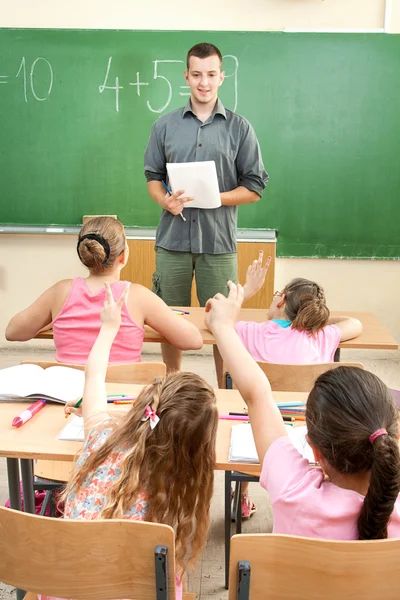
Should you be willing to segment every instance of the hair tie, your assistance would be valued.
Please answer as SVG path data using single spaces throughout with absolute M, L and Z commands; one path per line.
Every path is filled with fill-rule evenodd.
M 106 257 L 102 264 L 106 263 L 110 256 L 110 247 L 107 241 L 101 236 L 95 233 L 88 233 L 79 238 L 77 245 L 77 252 L 80 259 L 81 257 L 79 251 L 79 246 L 82 241 L 86 239 L 89 239 L 97 241 L 103 248 L 105 252 L 106 256 Z
M 384 428 L 379 428 L 381 429 L 377 429 L 374 433 L 369 436 L 369 440 L 371 444 L 373 444 L 377 438 L 383 435 L 387 435 L 387 430 Z
M 160 420 L 155 410 L 154 410 L 148 405 L 145 409 L 144 418 L 143 416 L 142 421 L 146 421 L 150 418 L 150 425 L 151 429 L 154 429 L 157 425 Z

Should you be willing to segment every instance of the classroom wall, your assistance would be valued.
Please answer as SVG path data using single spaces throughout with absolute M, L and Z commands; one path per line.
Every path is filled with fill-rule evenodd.
M 373 312 L 400 342 L 400 266 L 398 261 L 336 260 L 314 259 L 276 259 L 275 289 L 281 289 L 291 278 L 301 276 L 315 280 L 325 288 L 329 306 L 333 309 L 345 311 L 359 310 Z M 29 305 L 45 289 L 60 279 L 86 275 L 86 270 L 80 263 L 76 253 L 76 236 L 13 235 L 0 235 L 0 331 L 3 332 L 8 321 L 13 314 Z M 8 344 L 1 334 L 0 346 Z M 23 280 L 18 273 L 24 273 Z
M 192 11 L 186 0 L 171 0 L 167 4 L 162 0 L 153 0 L 149 11 L 146 3 L 138 3 L 125 0 L 114 0 L 112 5 L 104 0 L 71 0 L 67 3 L 53 0 L 3 0 L 0 21 L 2 27 L 175 29 L 256 30 L 313 29 L 375 30 L 384 28 L 386 14 L 386 30 L 392 33 L 400 33 L 400 0 L 270 0 L 230 0 L 228 9 L 223 1 L 203 0 L 198 10 Z M 325 287 L 330 307 L 340 310 L 365 310 L 376 314 L 396 338 L 400 340 L 400 264 L 396 261 L 364 261 L 308 259 L 276 259 L 276 289 L 281 288 L 293 276 L 302 276 L 317 280 Z M 59 279 L 76 276 L 84 273 L 76 255 L 74 236 L 0 235 L 0 331 L 4 331 L 7 322 L 14 313 L 28 305 L 47 287 Z M 17 274 L 19 270 L 24 273 L 24 280 Z M 0 346 L 7 343 L 0 338 Z M 268 202 L 268 191 L 264 199 Z

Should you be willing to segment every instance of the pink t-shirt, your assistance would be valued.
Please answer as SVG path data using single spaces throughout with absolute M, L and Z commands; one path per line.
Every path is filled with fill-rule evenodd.
M 274 519 L 273 532 L 275 533 L 336 540 L 358 540 L 357 521 L 365 497 L 356 492 L 341 488 L 330 482 L 324 480 L 323 472 L 309 464 L 294 447 L 288 437 L 284 436 L 274 441 L 269 448 L 264 458 L 260 480 L 260 485 L 268 491 L 271 499 Z M 400 502 L 398 498 L 388 525 L 388 538 L 400 537 Z
M 100 312 L 106 297 L 106 293 L 104 287 L 96 294 L 91 293 L 84 278 L 75 278 L 67 298 L 60 312 L 53 321 L 53 332 L 56 351 L 55 357 L 58 362 L 76 364 L 85 364 L 91 349 L 98 335 L 101 325 Z M 134 322 L 124 302 L 121 313 L 121 325 L 111 348 L 109 363 L 113 364 L 120 363 L 140 362 L 144 335 L 144 329 Z M 124 288 L 126 282 L 118 281 L 111 284 L 114 299 L 118 300 Z
M 340 342 L 341 330 L 335 325 L 329 325 L 318 331 L 314 336 L 304 331 L 300 331 L 291 327 L 283 327 L 273 320 L 268 320 L 261 323 L 242 321 L 237 323 L 235 329 L 245 347 L 256 361 L 269 362 L 284 364 L 307 364 L 329 362 L 334 361 L 334 354 Z

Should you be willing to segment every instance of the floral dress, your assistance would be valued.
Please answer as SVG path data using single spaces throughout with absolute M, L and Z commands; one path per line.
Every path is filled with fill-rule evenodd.
M 105 503 L 107 489 L 111 482 L 118 478 L 121 472 L 120 466 L 125 458 L 125 451 L 114 451 L 109 454 L 105 461 L 86 477 L 79 489 L 71 491 L 66 498 L 64 518 L 91 520 L 97 518 Z M 99 432 L 97 428 L 90 431 L 81 454 L 76 464 L 80 468 L 94 451 L 100 448 L 112 431 L 112 427 L 103 429 Z M 123 518 L 139 521 L 145 520 L 147 505 L 145 494 L 141 493 L 134 504 L 125 512 Z M 176 581 L 176 600 L 182 600 L 182 586 L 181 582 L 177 576 Z M 38 600 L 66 600 L 64 599 L 38 594 Z

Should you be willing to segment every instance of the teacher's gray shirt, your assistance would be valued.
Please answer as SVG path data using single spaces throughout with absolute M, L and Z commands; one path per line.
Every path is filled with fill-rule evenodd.
M 239 186 L 243 186 L 261 196 L 268 179 L 262 160 L 261 151 L 254 131 L 251 125 L 245 118 L 225 109 L 219 99 L 213 113 L 203 124 L 194 114 L 189 100 L 185 107 L 171 112 L 158 119 L 153 125 L 144 158 L 146 178 L 148 182 L 154 180 L 167 180 L 166 163 L 205 161 L 215 161 L 220 192 L 230 191 Z M 236 252 L 237 206 L 222 206 L 216 209 L 184 208 L 183 213 L 187 222 L 163 209 L 156 236 L 156 245 L 168 250 L 198 253 L 218 254 Z

